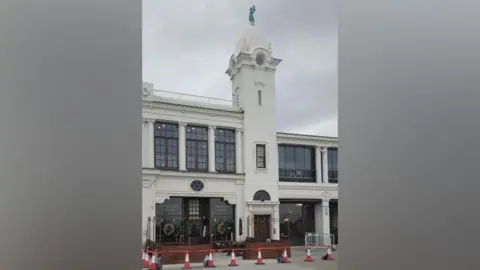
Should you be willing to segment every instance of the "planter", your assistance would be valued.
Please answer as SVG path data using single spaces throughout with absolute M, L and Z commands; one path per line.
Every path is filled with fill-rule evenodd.
M 251 241 L 252 240 L 247 240 L 246 245 L 246 250 L 243 254 L 243 259 L 248 260 L 256 260 L 258 255 L 258 251 L 260 248 L 262 255 L 262 259 L 275 259 L 282 255 L 286 248 L 289 258 L 291 255 L 290 244 L 286 241 L 274 241 L 273 239 L 271 243 Z
M 166 245 L 157 245 L 157 249 L 162 252 L 162 265 L 179 264 L 183 264 L 185 261 L 185 255 L 186 255 L 185 251 L 189 251 L 189 258 L 191 263 L 200 263 L 204 261 L 205 255 L 209 252 L 206 250 L 212 250 L 212 244 L 193 245 L 177 244 L 168 244 Z

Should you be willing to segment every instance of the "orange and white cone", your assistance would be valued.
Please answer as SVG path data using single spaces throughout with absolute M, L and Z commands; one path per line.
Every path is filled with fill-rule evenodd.
M 145 260 L 146 254 L 144 250 L 142 250 L 142 263 L 145 267 Z
M 144 254 L 143 260 L 143 264 L 145 267 L 149 267 L 150 266 L 149 255 L 147 251 L 145 251 Z
M 210 250 L 209 254 L 209 258 L 207 264 L 207 266 L 205 267 L 210 268 L 215 268 L 216 266 L 214 265 L 213 256 L 212 252 Z
M 303 261 L 308 262 L 312 262 L 314 261 L 311 254 L 311 249 L 309 246 L 307 249 L 306 259 Z
M 322 258 L 322 260 L 334 260 L 332 253 L 331 254 L 331 250 L 332 249 L 328 248 L 327 251 Z
M 188 252 L 186 252 L 184 265 L 183 269 L 191 269 L 191 266 Z
M 150 270 L 157 270 L 157 252 L 152 252 L 152 256 L 150 264 Z
M 237 261 L 236 263 L 236 258 L 235 251 L 236 250 L 232 249 L 231 254 L 231 260 L 229 265 L 227 266 L 234 267 L 238 266 Z
M 262 253 L 261 255 L 261 251 L 262 250 L 258 249 L 258 253 L 257 258 L 256 265 L 264 265 L 265 263 L 263 262 Z
M 284 250 L 282 258 L 283 257 L 282 263 L 290 263 L 288 256 L 287 250 L 285 248 Z

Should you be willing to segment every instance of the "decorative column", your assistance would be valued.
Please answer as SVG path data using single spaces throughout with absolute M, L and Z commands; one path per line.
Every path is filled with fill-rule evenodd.
M 320 146 L 316 146 L 315 151 L 315 160 L 316 178 L 316 182 L 318 183 L 322 183 L 322 163 L 321 148 Z
M 316 244 L 325 245 L 330 245 L 332 241 L 332 237 L 330 233 L 330 213 L 329 204 L 330 198 L 324 198 L 321 203 L 317 203 L 315 206 L 315 231 L 319 236 L 315 238 L 319 243 Z
M 142 167 L 147 168 L 153 168 L 154 166 L 154 125 L 155 119 L 145 118 L 143 118 L 142 135 Z
M 244 241 L 247 236 L 247 224 L 245 211 L 244 185 L 243 181 L 236 180 L 236 187 L 237 191 L 236 195 L 235 218 L 235 236 L 236 241 Z M 239 220 L 242 219 L 242 235 L 240 235 L 240 224 Z
M 209 168 L 209 172 L 216 172 L 215 163 L 215 129 L 216 127 L 211 125 L 210 127 L 209 125 L 208 136 L 208 150 L 209 156 L 208 160 Z
M 247 223 L 248 228 L 248 232 L 247 237 L 251 237 L 250 238 L 254 237 L 254 233 L 253 231 L 254 227 L 253 222 L 252 207 L 250 204 L 248 207 L 248 210 L 246 214 Z
M 321 151 L 322 151 L 322 170 L 323 178 L 322 176 L 323 182 L 324 183 L 328 183 L 328 152 L 327 147 L 323 147 Z
M 272 234 L 271 239 L 276 240 L 280 240 L 280 219 L 279 208 L 279 204 L 277 204 L 273 206 L 273 214 L 271 220 Z
M 179 170 L 182 171 L 186 171 L 186 125 L 188 125 L 184 122 L 180 122 L 179 124 L 178 122 L 179 130 Z
M 241 129 L 236 129 L 235 146 L 236 149 L 235 150 L 236 157 L 234 158 L 236 159 L 235 163 L 236 169 L 236 173 L 239 174 L 243 173 L 243 169 L 242 150 L 242 134 L 243 130 Z
M 148 163 L 147 161 L 148 167 L 153 168 L 155 167 L 155 140 L 154 131 L 155 133 L 154 127 L 155 119 L 149 119 L 148 124 L 148 152 Z
M 153 236 L 152 235 L 152 223 L 148 224 L 148 219 L 152 217 L 152 212 L 154 217 L 155 205 L 155 185 L 154 187 L 155 180 L 150 178 L 151 179 L 142 179 L 142 217 L 142 225 L 141 229 L 142 233 L 142 243 L 144 243 L 148 236 Z M 149 230 L 149 235 L 146 235 Z
M 156 214 L 156 202 L 154 201 L 152 201 L 151 206 L 151 220 L 150 237 L 151 237 L 150 240 L 155 241 L 155 230 L 156 218 L 155 220 Z
M 142 132 L 142 166 L 143 168 L 148 167 L 149 163 L 148 157 L 149 149 L 150 145 L 148 145 L 149 139 L 149 123 L 147 119 L 145 118 L 143 118 Z M 154 145 L 150 146 L 153 147 L 153 146 Z

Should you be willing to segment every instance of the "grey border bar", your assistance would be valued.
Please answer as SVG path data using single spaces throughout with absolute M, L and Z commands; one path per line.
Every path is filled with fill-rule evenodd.
M 339 270 L 480 269 L 479 251 L 480 205 L 480 172 L 479 168 L 480 138 L 480 75 L 480 37 L 478 33 L 480 3 L 473 1 L 427 1 L 339 0 L 339 138 L 340 142 L 339 221 Z
M 69 1 L 35 1 L 3 0 L 0 5 L 0 168 L 0 269 L 139 269 L 141 261 L 141 100 L 142 77 L 141 28 L 141 1 L 122 0 L 94 1 L 83 0 Z

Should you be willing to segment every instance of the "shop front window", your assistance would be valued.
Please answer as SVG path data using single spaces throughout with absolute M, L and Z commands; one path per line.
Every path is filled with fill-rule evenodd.
M 212 236 L 212 242 L 229 242 L 235 240 L 235 207 L 222 200 L 218 198 L 213 198 L 210 200 L 211 210 L 211 218 L 212 222 L 211 226 Z
M 280 236 L 282 240 L 288 240 L 293 245 L 303 245 L 305 240 L 305 233 L 310 232 L 314 232 L 315 228 L 314 211 L 314 204 L 310 203 L 280 203 Z

